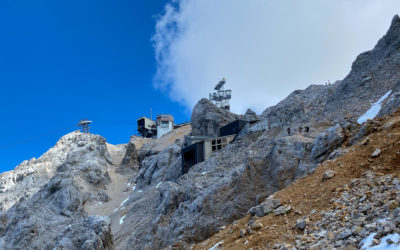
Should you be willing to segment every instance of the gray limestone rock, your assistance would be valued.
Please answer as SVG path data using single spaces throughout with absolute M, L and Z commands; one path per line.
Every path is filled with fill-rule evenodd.
M 142 189 L 150 185 L 156 185 L 164 181 L 168 181 L 177 182 L 178 178 L 182 175 L 182 171 L 181 156 L 180 154 L 181 148 L 175 144 L 167 148 L 158 154 L 147 157 L 142 160 L 139 174 L 136 181 L 137 188 Z
M 267 214 L 271 212 L 280 205 L 280 201 L 272 198 L 267 198 L 266 200 L 259 205 L 251 208 L 248 212 L 248 214 L 255 215 L 256 215 L 259 217 L 265 216 Z
M 345 138 L 345 134 L 343 128 L 338 124 L 326 130 L 318 136 L 315 140 L 314 145 L 312 149 L 312 156 L 315 160 L 316 159 L 320 157 L 333 151 L 343 143 Z
M 36 193 L 29 197 L 16 203 L 2 215 L 0 242 L 6 242 L 6 245 L 0 246 L 1 249 L 50 249 L 63 247 L 70 249 L 114 249 L 111 233 L 110 222 L 107 217 L 95 217 L 87 216 L 85 210 L 85 204 L 104 201 L 104 188 L 110 181 L 107 171 L 110 164 L 110 157 L 108 153 L 104 138 L 90 134 L 72 133 L 61 139 L 56 147 L 67 149 L 65 161 L 54 170 L 54 176 L 40 187 Z M 72 145 L 65 147 L 64 140 L 71 141 Z
M 323 181 L 333 178 L 335 176 L 335 172 L 331 170 L 326 170 L 323 175 L 322 179 Z
M 192 134 L 194 136 L 219 136 L 219 128 L 241 117 L 234 114 L 223 108 L 219 108 L 215 105 L 209 100 L 203 98 L 196 104 L 192 112 L 191 120 Z
M 259 118 L 255 112 L 253 110 L 249 109 L 248 109 L 244 115 L 243 118 L 243 120 L 247 121 L 252 122 L 259 120 Z

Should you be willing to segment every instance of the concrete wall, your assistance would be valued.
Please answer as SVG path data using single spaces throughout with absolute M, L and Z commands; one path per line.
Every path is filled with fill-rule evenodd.
M 163 125 L 161 124 L 157 126 L 157 138 L 159 138 L 171 131 L 173 130 L 173 123 L 172 121 L 168 121 L 168 127 L 163 127 Z

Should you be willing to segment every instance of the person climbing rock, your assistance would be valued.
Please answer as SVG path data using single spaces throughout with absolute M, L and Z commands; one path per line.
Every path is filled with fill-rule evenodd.
M 288 135 L 290 136 L 291 134 L 291 129 L 290 128 L 291 127 L 287 128 Z
M 301 133 L 302 135 L 303 128 L 300 126 L 298 130 L 300 135 Z
M 306 127 L 303 129 L 305 129 L 305 133 L 308 134 L 310 129 L 308 126 L 304 126 Z

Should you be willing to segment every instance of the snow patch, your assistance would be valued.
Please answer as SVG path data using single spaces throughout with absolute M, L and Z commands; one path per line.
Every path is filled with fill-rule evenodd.
M 129 195 L 125 200 L 121 202 L 120 206 L 123 206 L 129 199 Z
M 162 183 L 163 182 L 159 182 L 156 186 L 157 189 Z
M 392 90 L 390 90 L 384 95 L 376 102 L 373 104 L 372 105 L 369 110 L 367 110 L 362 116 L 361 115 L 357 121 L 359 125 L 365 122 L 369 119 L 374 119 L 381 109 L 382 105 L 382 102 L 391 94 Z
M 135 191 L 136 187 L 136 183 L 132 188 L 132 191 Z
M 209 248 L 209 250 L 215 250 L 222 244 L 223 244 L 224 241 L 223 240 L 219 242 L 214 245 L 213 247 Z
M 376 235 L 376 233 L 372 233 L 365 239 L 361 242 L 363 244 L 362 245 L 361 249 L 366 250 L 396 250 L 400 249 L 400 246 L 396 244 L 399 243 L 400 239 L 400 235 L 398 234 L 397 233 L 388 235 L 382 238 L 379 245 L 373 246 L 371 246 L 375 235 Z M 387 241 L 389 239 L 395 243 L 393 244 L 388 244 Z
M 375 235 L 377 234 L 375 233 L 370 234 L 367 238 L 366 238 L 361 241 L 362 247 L 361 245 L 361 249 L 366 249 L 371 246 L 373 240 Z
M 123 224 L 124 220 L 126 216 L 125 214 L 124 216 L 120 218 L 119 223 L 122 224 Z
M 200 174 L 204 175 L 208 173 L 209 172 L 203 172 Z

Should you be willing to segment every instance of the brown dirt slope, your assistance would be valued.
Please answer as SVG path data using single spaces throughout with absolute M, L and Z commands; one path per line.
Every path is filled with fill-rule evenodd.
M 227 226 L 218 233 L 209 239 L 193 246 L 193 249 L 208 249 L 214 246 L 225 249 L 268 249 L 276 243 L 294 243 L 296 236 L 300 233 L 294 227 L 296 220 L 307 214 L 312 222 L 320 220 L 320 212 L 328 210 L 337 205 L 331 202 L 337 193 L 344 189 L 345 185 L 350 183 L 352 179 L 359 178 L 368 170 L 372 170 L 378 174 L 391 174 L 398 177 L 400 173 L 400 111 L 398 111 L 391 116 L 374 120 L 373 127 L 374 132 L 367 136 L 366 139 L 351 147 L 342 146 L 350 151 L 336 159 L 326 161 L 319 166 L 313 174 L 306 177 L 295 182 L 286 188 L 274 194 L 274 198 L 280 200 L 282 204 L 292 206 L 291 212 L 283 216 L 275 216 L 273 213 L 260 218 L 256 218 L 264 227 L 250 235 L 240 238 L 240 230 L 246 228 L 251 216 L 249 215 Z M 322 181 L 322 174 L 329 169 L 335 171 L 335 177 L 326 181 Z M 374 158 L 370 157 L 376 148 L 382 149 L 382 153 L 378 157 Z

